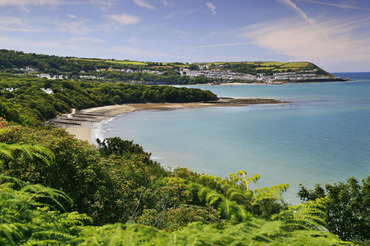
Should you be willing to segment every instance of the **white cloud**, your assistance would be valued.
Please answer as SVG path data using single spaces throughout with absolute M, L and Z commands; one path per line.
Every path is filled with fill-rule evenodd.
M 215 5 L 211 2 L 206 3 L 207 6 L 213 14 L 216 14 L 216 9 Z
M 68 14 L 67 17 L 73 19 L 77 19 L 77 16 L 76 16 L 72 14 Z
M 148 3 L 143 0 L 134 0 L 134 3 L 142 7 L 148 8 L 154 10 L 156 9 L 154 6 Z
M 370 32 L 364 23 L 369 23 L 370 19 L 368 16 L 366 19 L 357 20 L 353 20 L 345 18 L 317 22 L 314 26 L 301 21 L 295 18 L 278 21 L 269 22 L 247 27 L 241 35 L 260 47 L 269 49 L 278 54 L 288 56 L 295 61 L 311 61 L 331 69 L 340 67 L 344 69 L 351 64 L 361 64 L 364 69 L 368 70 L 370 66 Z
M 119 23 L 120 24 L 124 25 L 135 24 L 139 22 L 141 20 L 137 17 L 132 15 L 124 14 L 120 14 L 122 15 L 108 15 L 109 18 Z
M 168 6 L 169 5 L 167 0 L 162 0 L 163 5 Z

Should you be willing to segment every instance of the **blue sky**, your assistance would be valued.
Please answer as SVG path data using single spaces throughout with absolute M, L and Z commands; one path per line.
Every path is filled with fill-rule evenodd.
M 370 71 L 370 0 L 0 0 L 0 48 L 28 52 L 66 56 L 108 58 L 165 62 L 268 61 L 310 61 L 331 72 Z

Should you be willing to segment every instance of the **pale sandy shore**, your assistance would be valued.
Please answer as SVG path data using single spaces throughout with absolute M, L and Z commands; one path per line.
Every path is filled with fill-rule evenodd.
M 102 120 L 120 115 L 143 110 L 169 110 L 189 108 L 216 107 L 245 106 L 255 104 L 267 104 L 286 103 L 279 101 L 270 99 L 266 100 L 256 99 L 225 98 L 224 98 L 223 98 L 216 102 L 207 102 L 185 103 L 148 103 L 115 105 L 91 108 L 79 111 L 74 114 L 67 115 L 51 121 L 49 122 L 56 126 L 64 128 L 68 132 L 76 137 L 76 138 L 87 142 L 93 144 L 91 137 L 91 132 L 93 125 Z M 79 117 L 94 117 L 93 122 L 85 121 L 85 120 L 81 122 Z M 70 121 L 75 123 L 64 123 L 66 118 Z M 73 120 L 76 119 L 76 122 Z

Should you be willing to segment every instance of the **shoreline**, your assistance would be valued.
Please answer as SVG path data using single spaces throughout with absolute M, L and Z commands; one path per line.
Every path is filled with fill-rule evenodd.
M 258 104 L 277 104 L 290 103 L 273 99 L 240 98 L 220 98 L 220 101 L 201 102 L 179 103 L 146 103 L 128 104 L 114 105 L 90 108 L 76 111 L 70 114 L 60 116 L 45 123 L 66 129 L 64 130 L 73 135 L 79 140 L 86 141 L 90 144 L 94 144 L 91 137 L 93 126 L 101 121 L 121 115 L 138 111 L 149 110 L 170 110 L 190 108 L 219 107 L 233 107 L 246 106 Z

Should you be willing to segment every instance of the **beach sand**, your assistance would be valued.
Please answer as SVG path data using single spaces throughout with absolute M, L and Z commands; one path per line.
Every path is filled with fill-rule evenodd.
M 82 110 L 78 112 L 85 114 L 101 114 L 106 116 L 101 118 L 103 119 L 113 117 L 120 115 L 143 110 L 169 110 L 185 108 L 189 108 L 210 107 L 216 105 L 212 103 L 147 103 L 145 104 L 134 104 L 114 105 L 102 107 L 98 107 Z M 77 125 L 57 124 L 57 126 L 64 128 L 68 132 L 73 135 L 78 139 L 85 141 L 93 145 L 93 142 L 91 136 L 91 131 L 94 124 L 88 123 L 83 123 L 85 124 Z
M 115 105 L 85 109 L 77 112 L 80 115 L 89 116 L 94 114 L 94 122 L 79 122 L 78 125 L 64 124 L 60 121 L 51 121 L 53 125 L 64 128 L 68 132 L 76 137 L 76 138 L 87 142 L 93 144 L 91 137 L 91 132 L 93 125 L 102 120 L 120 115 L 143 110 L 170 110 L 188 108 L 215 107 L 245 106 L 255 104 L 267 104 L 286 103 L 271 99 L 266 100 L 238 98 L 221 98 L 219 101 L 213 102 L 178 103 L 145 103 L 131 104 Z M 73 121 L 74 114 L 70 114 L 58 119 L 68 119 Z

